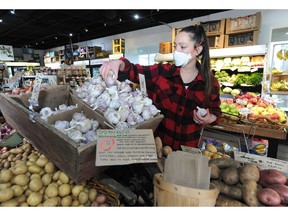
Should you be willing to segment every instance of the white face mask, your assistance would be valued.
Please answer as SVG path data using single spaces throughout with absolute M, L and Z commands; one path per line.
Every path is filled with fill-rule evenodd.
M 176 66 L 180 66 L 183 67 L 187 65 L 188 61 L 192 58 L 191 54 L 187 54 L 182 52 L 176 51 L 174 51 L 174 61 Z

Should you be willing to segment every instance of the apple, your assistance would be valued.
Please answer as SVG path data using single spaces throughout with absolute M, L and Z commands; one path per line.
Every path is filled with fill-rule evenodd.
M 250 106 L 252 108 L 254 105 L 253 104 L 248 102 L 246 106 L 247 107 L 249 108 Z
M 257 98 L 253 97 L 251 98 L 249 98 L 248 101 L 253 104 L 256 104 L 258 102 Z
M 275 120 L 279 120 L 280 119 L 280 115 L 277 113 L 272 113 L 271 116 L 272 119 Z

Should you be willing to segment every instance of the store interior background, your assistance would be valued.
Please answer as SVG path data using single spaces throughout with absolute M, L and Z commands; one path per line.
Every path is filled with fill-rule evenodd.
M 125 57 L 129 59 L 132 62 L 147 65 L 153 64 L 155 54 L 159 52 L 159 43 L 165 41 L 171 41 L 172 32 L 172 28 L 180 28 L 201 22 L 224 19 L 222 18 L 231 18 L 244 16 L 256 13 L 257 12 L 261 12 L 261 27 L 259 33 L 258 44 L 261 45 L 265 44 L 268 50 L 272 37 L 272 30 L 275 29 L 288 27 L 287 21 L 288 19 L 288 10 L 284 9 L 261 10 L 257 9 L 250 10 L 236 9 L 196 18 L 182 21 L 145 29 L 119 34 L 102 38 L 95 39 L 83 42 L 77 43 L 72 42 L 73 44 L 81 46 L 100 46 L 104 50 L 108 51 L 112 50 L 112 40 L 119 38 L 125 38 Z M 283 160 L 288 160 L 288 150 L 287 139 L 279 143 L 277 158 Z M 48 50 L 34 50 L 34 54 L 39 54 L 39 56 L 43 57 L 46 52 L 51 51 L 57 51 L 63 48 L 64 44 L 60 47 L 52 47 Z M 14 48 L 14 56 L 22 56 L 22 48 Z M 41 58 L 41 65 L 44 65 L 43 58 Z M 171 16 L 173 16 L 173 10 L 171 10 Z

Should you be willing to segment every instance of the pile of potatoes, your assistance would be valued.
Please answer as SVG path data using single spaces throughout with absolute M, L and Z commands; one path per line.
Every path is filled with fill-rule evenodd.
M 50 207 L 59 206 L 91 206 L 93 202 L 98 198 L 97 189 L 89 187 L 88 182 L 80 184 L 76 184 L 63 172 L 55 167 L 53 163 L 47 159 L 44 155 L 32 147 L 30 143 L 24 139 L 23 143 L 20 147 L 11 149 L 4 154 L 0 154 L 1 161 L 0 184 L 0 206 L 8 206 L 12 207 L 17 206 L 52 206 Z M 102 203 L 104 207 L 106 203 Z
M 254 206 L 252 207 L 261 206 L 288 206 L 288 194 L 287 177 L 282 172 L 272 169 L 260 169 L 254 164 L 246 164 L 242 165 L 237 161 L 233 159 L 225 159 L 213 159 L 209 161 L 209 165 L 211 168 L 210 182 L 218 188 L 220 192 L 216 202 L 216 206 Z
M 227 154 L 223 153 L 217 150 L 217 149 L 213 144 L 209 143 L 208 142 L 205 146 L 205 148 L 202 152 L 202 154 L 206 156 L 210 159 L 225 158 L 232 158 Z

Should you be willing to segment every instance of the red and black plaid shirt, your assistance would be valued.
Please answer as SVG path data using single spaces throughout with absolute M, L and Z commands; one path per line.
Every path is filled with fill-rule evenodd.
M 153 104 L 160 110 L 164 117 L 155 132 L 155 136 L 159 136 L 162 140 L 164 146 L 166 145 L 171 146 L 173 150 L 177 150 L 181 149 L 181 145 L 197 147 L 203 126 L 194 122 L 193 117 L 193 111 L 198 106 L 204 108 L 209 108 L 211 114 L 212 113 L 219 118 L 212 124 L 219 124 L 221 114 L 219 93 L 220 89 L 218 81 L 214 78 L 214 92 L 205 103 L 204 100 L 206 96 L 204 90 L 204 81 L 201 73 L 198 73 L 197 77 L 190 83 L 187 90 L 180 76 L 180 67 L 168 64 L 157 64 L 149 66 L 142 66 L 138 64 L 132 64 L 126 58 L 121 58 L 125 63 L 125 67 L 123 71 L 128 73 L 119 73 L 119 76 L 122 76 L 136 83 L 139 83 L 139 73 L 145 75 L 146 85 L 147 91 L 149 98 L 153 100 Z M 200 72 L 200 64 L 197 64 Z

